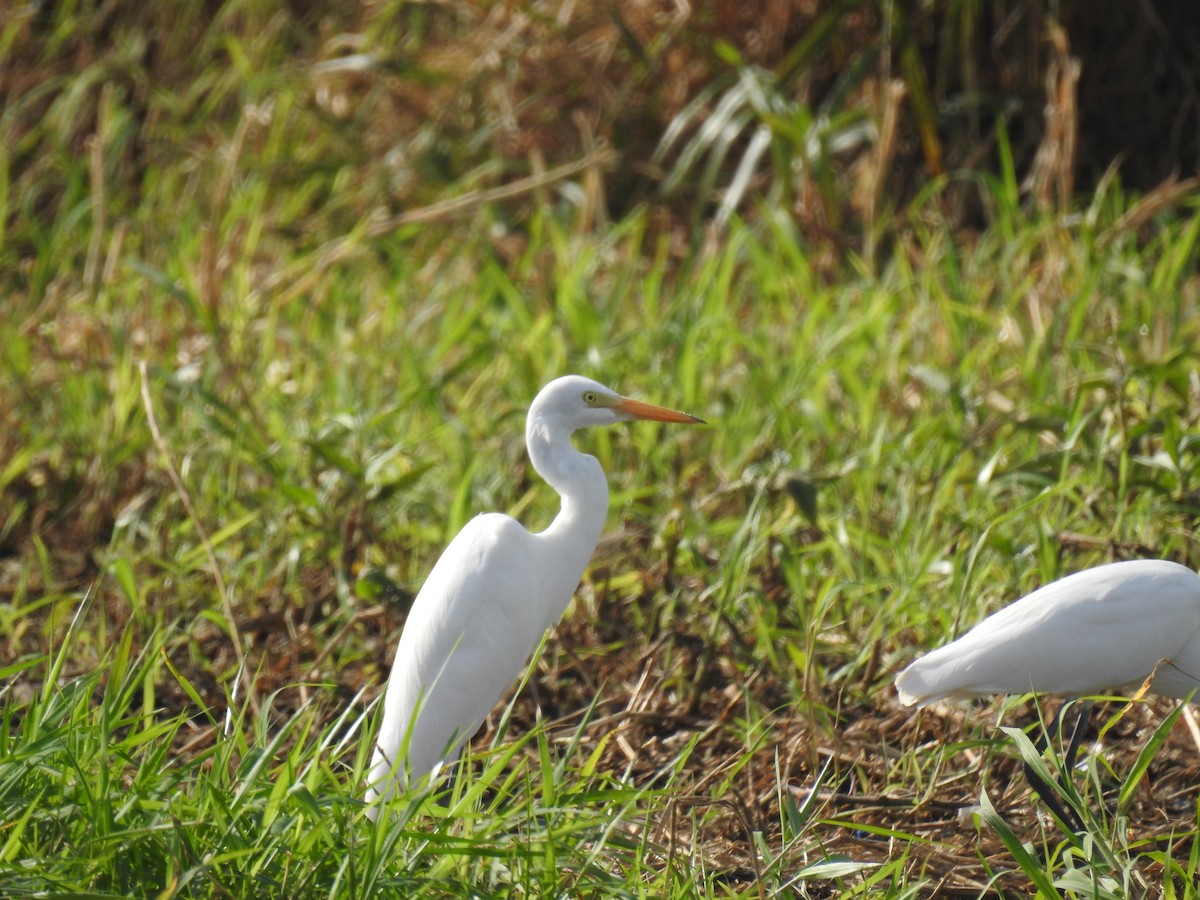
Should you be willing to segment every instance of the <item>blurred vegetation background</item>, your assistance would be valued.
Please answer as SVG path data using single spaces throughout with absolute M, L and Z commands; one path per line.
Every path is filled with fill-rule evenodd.
M 552 186 L 586 166 L 585 196 L 574 198 L 586 223 L 620 217 L 636 204 L 650 203 L 671 219 L 696 224 L 770 199 L 838 253 L 860 248 L 879 227 L 945 173 L 1017 171 L 1028 198 L 1042 205 L 1063 204 L 1117 173 L 1128 189 L 1145 193 L 1194 170 L 1200 157 L 1200 28 L 1187 2 L 1092 3 L 1037 0 L 956 3 L 824 2 L 820 0 L 563 2 L 179 3 L 167 7 L 114 0 L 6 4 L 0 73 L 8 196 L 30 198 L 7 212 L 6 269 L 36 250 L 25 230 L 77 205 L 89 185 L 61 182 L 30 195 L 21 188 L 86 156 L 100 159 L 109 229 L 151 189 L 147 175 L 184 156 L 216 185 L 231 152 L 260 167 L 268 187 L 309 195 L 276 230 L 288 239 L 329 237 L 310 233 L 315 219 L 345 233 L 365 224 L 376 237 L 407 222 L 451 219 L 489 200 L 511 225 Z M 945 197 L 947 208 L 965 226 L 980 223 L 979 199 L 962 190 Z M 269 148 L 303 137 L 307 155 L 276 160 Z M 505 186 L 499 196 L 469 194 Z

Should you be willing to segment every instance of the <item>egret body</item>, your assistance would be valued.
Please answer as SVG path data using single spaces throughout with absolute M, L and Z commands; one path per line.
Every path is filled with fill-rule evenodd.
M 990 616 L 960 638 L 915 660 L 894 679 L 902 704 L 924 706 L 940 699 L 958 699 L 990 694 L 1037 692 L 1081 696 L 1113 689 L 1137 689 L 1153 674 L 1150 691 L 1181 699 L 1200 686 L 1200 576 L 1187 567 L 1164 560 L 1139 560 L 1111 563 L 1075 573 L 1039 589 Z
M 383 717 L 366 789 L 368 803 L 419 782 L 456 757 L 519 672 L 544 632 L 561 618 L 600 538 L 608 507 L 608 482 L 597 459 L 574 450 L 569 437 L 579 428 L 636 419 L 697 424 L 697 417 L 626 398 L 590 379 L 568 374 L 549 383 L 535 396 L 526 421 L 526 444 L 533 467 L 561 496 L 561 510 L 546 530 L 532 534 L 511 517 L 497 513 L 479 515 L 463 527 L 438 560 L 416 598 L 402 632 L 385 695 Z

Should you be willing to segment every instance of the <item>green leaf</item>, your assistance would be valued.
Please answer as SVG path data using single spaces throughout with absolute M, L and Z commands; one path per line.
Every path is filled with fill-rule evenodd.
M 980 794 L 981 817 L 986 825 L 997 834 L 1016 862 L 1021 871 L 1032 881 L 1043 898 L 1062 898 L 1042 864 L 1018 838 L 1006 821 L 995 809 L 988 796 L 986 788 L 982 788 Z

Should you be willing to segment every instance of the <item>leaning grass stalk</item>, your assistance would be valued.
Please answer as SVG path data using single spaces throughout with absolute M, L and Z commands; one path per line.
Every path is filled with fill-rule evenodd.
M 552 184 L 608 166 L 617 159 L 616 151 L 603 147 L 584 157 L 543 172 L 534 174 L 494 188 L 473 190 L 424 207 L 369 222 L 350 234 L 330 240 L 314 252 L 315 262 L 306 264 L 304 272 L 298 275 L 290 270 L 285 270 L 267 282 L 263 292 L 270 295 L 286 283 L 290 284 L 274 302 L 281 305 L 308 291 L 323 271 L 361 252 L 361 240 L 387 236 L 406 226 L 442 222 L 473 212 L 488 204 L 510 201 L 538 191 Z
M 228 587 L 222 574 L 214 548 L 188 490 L 176 468 L 169 448 L 159 428 L 150 391 L 146 361 L 142 360 L 138 363 L 141 380 L 141 395 L 152 437 L 161 457 L 163 465 L 203 544 L 211 573 L 220 595 L 232 646 L 238 665 L 238 681 L 246 690 L 247 699 L 256 715 L 261 711 L 247 668 L 245 655 Z

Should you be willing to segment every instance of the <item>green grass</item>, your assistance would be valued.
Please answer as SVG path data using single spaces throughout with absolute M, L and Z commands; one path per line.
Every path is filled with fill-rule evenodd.
M 203 68 L 191 94 L 150 94 L 155 118 L 138 132 L 132 93 L 104 86 L 101 67 L 63 75 L 41 125 L 5 119 L 3 285 L 0 348 L 0 893 L 13 896 L 562 896 L 566 897 L 921 896 L 942 883 L 982 895 L 1039 889 L 1064 896 L 1192 895 L 1200 862 L 1192 743 L 1167 703 L 1140 704 L 1105 734 L 1103 749 L 1072 782 L 1090 830 L 1081 841 L 1034 812 L 1018 772 L 1023 745 L 997 726 L 1039 722 L 1027 704 L 911 714 L 898 708 L 889 680 L 903 663 L 1035 586 L 1100 561 L 1149 554 L 1198 565 L 1200 318 L 1194 207 L 1186 202 L 1132 227 L 1138 201 L 1112 186 L 1063 217 L 1024 210 L 1012 172 L 939 181 L 889 226 L 871 260 L 840 252 L 833 270 L 809 262 L 829 252 L 769 204 L 701 246 L 684 245 L 645 207 L 597 231 L 584 229 L 570 190 L 481 207 L 466 219 L 371 233 L 382 166 L 345 134 L 370 127 L 369 106 L 346 126 L 318 107 L 268 17 L 224 40 L 229 68 Z M 571 370 L 708 419 L 704 430 L 631 425 L 578 436 L 611 476 L 610 529 L 564 621 L 549 637 L 526 683 L 474 742 L 469 771 L 445 796 L 404 798 L 392 822 L 373 826 L 358 802 L 378 697 L 410 597 L 451 535 L 476 511 L 501 509 L 541 528 L 558 502 L 528 467 L 521 439 L 524 409 L 543 382 Z M 976 192 L 988 223 L 970 235 L 942 212 L 951 190 Z M 66 141 L 85 97 L 98 112 L 90 157 Z M 815 490 L 815 516 L 788 488 Z

